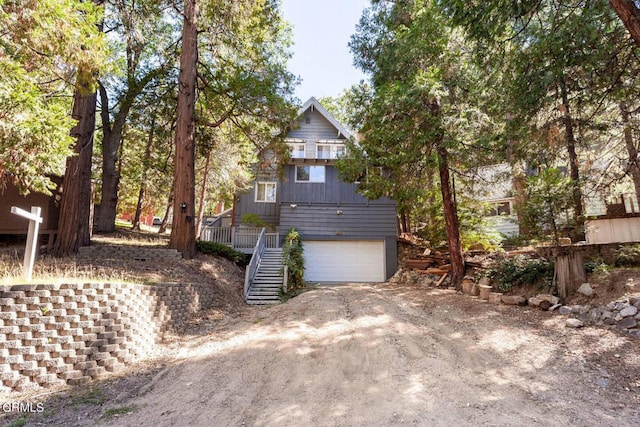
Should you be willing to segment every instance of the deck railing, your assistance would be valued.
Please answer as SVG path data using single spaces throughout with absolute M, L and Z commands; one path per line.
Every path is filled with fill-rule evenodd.
M 260 235 L 264 228 L 254 227 L 235 227 L 203 227 L 201 232 L 200 239 L 204 241 L 211 241 L 227 245 L 237 250 L 247 253 L 251 253 L 257 242 Z M 267 248 L 279 248 L 279 233 L 265 233 L 265 244 Z
M 254 279 L 263 254 L 266 246 L 266 229 L 262 228 L 255 245 L 250 263 L 247 265 L 245 273 L 244 290 L 244 296 L 246 300 L 251 285 Z
M 206 227 L 206 226 L 202 228 L 200 238 L 201 240 L 215 242 L 227 245 L 232 246 L 232 227 Z

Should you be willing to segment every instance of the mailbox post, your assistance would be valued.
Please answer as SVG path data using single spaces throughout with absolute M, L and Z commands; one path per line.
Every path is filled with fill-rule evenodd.
M 41 216 L 41 207 L 31 206 L 31 212 L 26 211 L 14 206 L 11 209 L 11 213 L 21 216 L 29 220 L 29 224 L 23 266 L 23 277 L 26 281 L 30 281 L 32 277 L 32 273 L 35 259 L 37 244 L 39 227 L 43 220 Z

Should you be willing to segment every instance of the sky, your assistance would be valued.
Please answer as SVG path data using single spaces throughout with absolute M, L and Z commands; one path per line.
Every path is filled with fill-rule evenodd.
M 353 66 L 353 57 L 347 45 L 364 9 L 369 4 L 368 0 L 282 0 L 282 9 L 284 17 L 293 27 L 293 56 L 289 62 L 289 70 L 303 80 L 296 90 L 296 96 L 304 103 L 313 95 L 317 98 L 340 95 L 343 90 L 365 79 L 365 75 Z

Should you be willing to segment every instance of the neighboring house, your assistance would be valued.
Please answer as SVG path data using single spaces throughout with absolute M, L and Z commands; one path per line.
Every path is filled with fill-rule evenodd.
M 48 236 L 47 243 L 49 248 L 53 245 L 55 236 L 58 230 L 60 190 L 60 185 L 62 180 L 59 176 L 50 178 L 56 183 L 57 187 L 52 196 L 50 196 L 40 193 L 32 192 L 25 196 L 20 194 L 17 187 L 9 182 L 3 190 L 0 190 L 0 234 L 11 235 L 26 235 L 28 230 L 29 221 L 26 219 L 11 213 L 11 207 L 14 206 L 30 212 L 32 206 L 37 206 L 41 208 L 41 216 L 43 220 L 39 228 L 39 234 Z
M 593 243 L 635 242 L 640 240 L 640 210 L 637 199 L 634 193 L 620 193 L 611 188 L 612 196 L 607 198 L 587 185 L 583 188 L 584 196 L 584 210 L 586 218 L 585 226 L 586 242 Z M 514 207 L 515 200 L 511 170 L 508 164 L 498 164 L 480 168 L 478 172 L 479 179 L 471 188 L 471 194 L 475 195 L 476 199 L 490 205 L 490 209 L 487 214 L 487 218 L 490 228 L 506 236 L 518 235 L 518 220 Z
M 236 197 L 233 216 L 234 224 L 242 226 L 246 214 L 254 214 L 277 231 L 281 241 L 289 229 L 295 229 L 300 233 L 303 243 L 305 262 L 305 280 L 313 282 L 383 282 L 397 271 L 396 203 L 388 198 L 370 200 L 357 193 L 358 183 L 340 181 L 334 160 L 346 152 L 345 141 L 354 136 L 333 117 L 315 98 L 311 98 L 300 108 L 299 127 L 288 134 L 286 140 L 291 149 L 291 159 L 280 174 L 276 173 L 275 160 L 266 152 L 262 154 L 256 181 L 248 191 Z
M 507 164 L 498 164 L 480 168 L 478 171 L 478 179 L 471 188 L 471 193 L 475 195 L 476 199 L 486 204 L 488 208 L 486 215 L 486 222 L 491 231 L 496 231 L 505 236 L 514 236 L 519 234 L 519 229 L 518 220 L 515 209 L 515 199 L 513 189 L 513 183 L 510 166 Z

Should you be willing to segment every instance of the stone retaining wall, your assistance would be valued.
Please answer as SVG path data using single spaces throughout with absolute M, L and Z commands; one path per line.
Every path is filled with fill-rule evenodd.
M 204 285 L 157 284 L 153 285 L 98 283 L 81 284 L 0 286 L 0 391 L 20 391 L 33 387 L 62 383 L 83 384 L 108 372 L 117 372 L 125 366 L 150 354 L 154 345 L 162 340 L 166 333 L 190 318 L 198 310 L 211 307 L 214 300 L 213 287 Z

